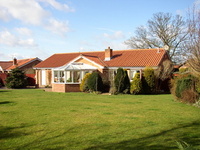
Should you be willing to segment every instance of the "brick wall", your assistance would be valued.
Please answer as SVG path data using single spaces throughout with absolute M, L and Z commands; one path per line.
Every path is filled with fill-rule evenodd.
M 57 83 L 59 84 L 53 83 L 52 86 L 52 91 L 55 92 L 80 92 L 80 84 L 61 84 Z
M 52 91 L 55 92 L 65 92 L 65 84 L 52 84 Z
M 66 84 L 66 92 L 80 92 L 80 84 Z

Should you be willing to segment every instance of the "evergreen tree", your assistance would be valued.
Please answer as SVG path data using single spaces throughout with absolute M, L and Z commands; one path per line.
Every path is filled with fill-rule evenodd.
M 88 92 L 89 91 L 88 82 L 88 78 L 90 77 L 91 73 L 87 73 L 87 75 L 86 73 L 80 85 L 80 91 L 84 92 Z
M 18 68 L 14 68 L 16 69 L 12 69 L 11 73 L 9 75 L 5 81 L 6 81 L 6 87 L 11 88 L 25 88 L 27 84 L 27 79 L 23 71 Z
M 123 68 L 118 68 L 117 71 L 117 73 L 115 77 L 114 82 L 117 94 L 118 93 L 122 93 L 124 89 L 124 81 L 123 83 L 124 79 L 124 72 Z
M 127 94 L 130 93 L 130 81 L 128 76 L 127 71 L 123 70 L 123 68 L 118 68 L 117 71 L 117 73 L 114 80 L 115 88 L 117 93 L 123 93 Z
M 142 87 L 142 82 L 140 78 L 140 73 L 136 73 L 134 77 L 132 83 L 131 81 L 131 85 L 130 90 L 131 94 L 137 94 L 141 93 Z
M 103 82 L 101 77 L 98 72 L 93 72 L 89 77 L 87 81 L 88 86 L 89 90 L 94 91 L 102 91 L 103 89 Z
M 154 69 L 152 68 L 146 67 L 144 70 L 143 78 L 144 76 L 143 81 L 143 87 L 144 93 L 149 94 L 154 92 L 155 90 L 155 80 Z
M 128 75 L 127 70 L 124 70 L 124 88 L 123 93 L 128 94 L 130 94 L 130 80 Z

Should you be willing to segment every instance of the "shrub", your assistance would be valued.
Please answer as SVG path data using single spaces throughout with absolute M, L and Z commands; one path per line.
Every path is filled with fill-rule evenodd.
M 171 89 L 172 94 L 176 96 L 176 98 L 182 102 L 189 103 L 194 103 L 198 100 L 199 96 L 199 94 L 197 90 L 199 88 L 197 88 L 199 83 L 197 79 L 190 74 L 185 74 L 187 75 L 181 75 L 174 79 L 172 83 L 172 89 L 171 87 L 172 91 Z
M 124 70 L 124 88 L 123 93 L 126 94 L 130 94 L 130 80 L 128 76 L 127 70 Z
M 27 78 L 24 73 L 24 72 L 17 68 L 14 69 L 13 68 L 10 74 L 5 81 L 6 81 L 6 87 L 11 88 L 22 88 L 26 87 L 27 83 Z
M 155 80 L 154 69 L 152 68 L 147 67 L 144 69 L 143 78 L 144 76 L 143 81 L 143 87 L 144 93 L 148 93 L 146 94 L 153 93 L 155 90 Z
M 123 93 L 127 94 L 130 93 L 130 81 L 126 70 L 123 70 L 123 68 L 118 68 L 117 71 L 117 73 L 114 80 L 115 90 L 116 88 L 116 93 Z
M 88 83 L 88 79 L 91 74 L 92 73 L 89 73 L 85 74 L 85 75 L 80 85 L 80 91 L 84 92 L 88 92 L 89 90 Z
M 175 93 L 178 98 L 182 98 L 182 94 L 185 90 L 190 89 L 191 89 L 192 83 L 192 79 L 190 78 L 185 78 L 181 79 L 178 79 L 176 82 L 176 88 Z
M 195 80 L 195 88 L 198 94 L 199 92 L 200 94 L 200 78 L 199 78 Z
M 124 70 L 122 68 L 118 68 L 117 71 L 117 73 L 115 77 L 114 82 L 115 88 L 117 93 L 122 93 L 124 89 L 124 81 L 123 83 L 124 79 Z
M 134 77 L 132 83 L 131 81 L 130 93 L 132 94 L 136 94 L 141 93 L 142 87 L 142 82 L 140 78 L 140 73 L 136 73 Z
M 179 68 L 179 72 L 182 73 L 186 72 L 187 70 L 188 72 L 188 68 Z
M 196 92 L 192 89 L 187 89 L 186 91 L 185 89 L 181 95 L 181 100 L 186 103 L 196 103 L 198 98 L 199 98 L 199 96 L 197 92 Z
M 98 72 L 93 72 L 89 77 L 87 81 L 89 90 L 92 91 L 102 91 L 103 89 L 103 82 L 101 77 Z

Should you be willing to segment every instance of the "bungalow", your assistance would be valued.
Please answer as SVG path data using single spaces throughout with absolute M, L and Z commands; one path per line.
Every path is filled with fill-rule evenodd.
M 41 61 L 43 61 L 38 58 L 34 58 L 20 59 L 18 61 L 15 57 L 12 61 L 0 61 L 0 73 L 7 73 L 11 71 L 13 69 L 17 67 L 22 70 L 24 70 L 26 74 L 33 73 L 34 70 L 33 67 L 34 66 L 41 62 Z
M 32 68 L 36 65 L 42 61 L 38 58 L 34 58 L 20 59 L 18 61 L 15 57 L 12 61 L 0 61 L 0 84 L 4 85 L 5 84 L 4 80 L 5 80 L 7 76 L 7 72 L 8 73 L 13 69 L 17 67 L 21 70 L 23 70 L 27 76 L 32 75 L 30 76 L 34 78 L 35 74 L 34 76 L 35 70 Z
M 63 53 L 54 54 L 45 60 L 34 67 L 36 70 L 36 83 L 39 87 L 52 86 L 52 91 L 57 92 L 75 92 L 79 91 L 79 86 L 85 74 L 89 72 L 98 71 L 101 75 L 104 81 L 112 81 L 116 72 L 119 67 L 121 67 L 127 70 L 130 80 L 133 78 L 135 73 L 142 70 L 147 66 L 151 67 L 155 69 L 160 65 L 161 65 L 164 60 L 170 59 L 168 55 L 167 51 L 161 48 L 155 49 L 147 49 L 125 50 L 119 50 L 113 51 L 109 46 L 105 51 L 85 52 Z

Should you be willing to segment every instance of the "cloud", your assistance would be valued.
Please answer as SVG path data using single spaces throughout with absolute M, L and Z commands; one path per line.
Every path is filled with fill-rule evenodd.
M 66 4 L 62 4 L 58 2 L 55 0 L 1 0 L 0 3 L 0 19 L 4 21 L 9 21 L 13 19 L 19 20 L 23 23 L 42 27 L 45 29 L 52 31 L 53 33 L 62 34 L 68 32 L 69 30 L 68 22 L 66 21 L 60 21 L 54 18 L 52 12 L 47 11 L 48 9 L 45 10 L 43 7 L 45 7 L 40 3 L 44 3 L 49 5 L 58 10 L 62 11 L 71 12 L 75 11 L 74 9 L 70 7 Z M 27 32 L 25 31 L 18 31 L 21 32 Z M 20 29 L 18 30 L 22 30 L 24 29 Z
M 16 28 L 16 30 L 19 34 L 23 35 L 30 36 L 32 35 L 32 31 L 30 29 L 23 27 L 19 28 Z
M 76 11 L 75 10 L 75 9 L 70 7 L 66 4 L 62 4 L 54 0 L 39 0 L 37 1 L 44 2 L 50 5 L 54 8 L 61 11 L 72 12 Z
M 200 0 L 197 0 L 193 3 L 198 6 L 200 5 Z
M 10 19 L 13 18 L 21 21 L 28 24 L 39 25 L 43 24 L 42 23 L 43 18 L 47 17 L 48 16 L 48 12 L 43 9 L 39 4 L 39 3 L 34 0 L 1 0 L 0 3 L 0 7 L 3 9 L 4 13 L 1 18 L 5 18 L 6 16 L 10 16 Z
M 102 35 L 106 38 L 108 38 L 114 40 L 121 39 L 125 37 L 124 33 L 121 31 L 116 31 L 111 34 L 105 33 Z
M 181 10 L 176 10 L 176 14 L 182 16 L 183 16 L 183 11 Z
M 110 47 L 111 49 L 118 50 L 123 50 L 127 49 L 127 45 L 124 44 L 124 42 L 108 41 L 101 41 L 101 45 L 105 47 L 105 48 Z
M 35 47 L 36 45 L 34 41 L 34 39 L 30 38 L 28 39 L 24 39 L 26 40 L 20 39 L 18 39 L 18 45 L 20 46 L 24 46 L 27 47 L 25 46 L 31 47 Z
M 6 9 L 1 6 L 0 7 L 0 19 L 4 21 L 9 21 L 9 20 L 11 17 L 9 13 L 8 13 Z M 1 3 L 1 2 L 0 1 L 0 3 Z
M 68 22 L 64 21 L 59 21 L 55 19 L 51 18 L 53 19 L 49 19 L 47 24 L 45 26 L 46 29 L 49 30 L 54 33 L 58 34 L 63 35 L 67 32 L 69 31 Z
M 16 36 L 8 31 L 3 31 L 1 32 L 0 33 L 0 44 L 2 44 L 10 46 L 15 46 L 30 47 L 34 47 L 38 45 L 36 43 L 35 45 L 34 39 L 30 38 L 26 39 L 22 39 Z

